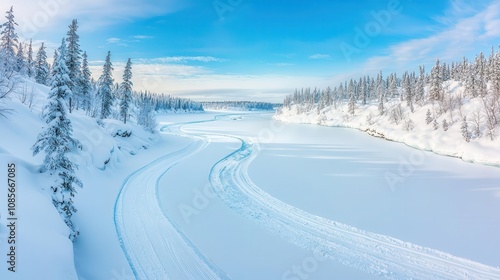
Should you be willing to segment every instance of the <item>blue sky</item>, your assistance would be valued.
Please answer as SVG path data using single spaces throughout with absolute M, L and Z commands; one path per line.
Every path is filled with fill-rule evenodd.
M 420 0 L 329 1 L 251 0 L 149 0 L 143 1 L 121 0 L 95 0 L 81 1 L 61 0 L 17 1 L 7 0 L 0 3 L 0 9 L 5 11 L 13 4 L 18 23 L 20 36 L 24 39 L 33 38 L 36 44 L 46 42 L 52 51 L 66 32 L 71 19 L 77 18 L 80 22 L 81 47 L 88 52 L 94 76 L 98 77 L 107 51 L 111 51 L 115 69 L 115 80 L 120 81 L 125 62 L 130 56 L 134 63 L 134 89 L 168 93 L 204 100 L 251 100 L 278 101 L 298 87 L 319 87 L 334 86 L 348 78 L 368 74 L 398 72 L 417 69 L 418 65 L 425 64 L 429 69 L 436 57 L 446 61 L 460 60 L 462 56 L 472 57 L 480 51 L 489 52 L 490 48 L 500 43 L 500 1 L 483 0 L 473 1 L 458 0 L 440 1 Z

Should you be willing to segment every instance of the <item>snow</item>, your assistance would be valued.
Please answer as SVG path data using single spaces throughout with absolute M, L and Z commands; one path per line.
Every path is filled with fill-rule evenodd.
M 160 143 L 158 137 L 133 124 L 122 125 L 118 121 L 108 120 L 104 121 L 104 127 L 99 126 L 95 120 L 78 111 L 68 115 L 71 119 L 75 137 L 81 141 L 83 149 L 69 154 L 69 158 L 80 166 L 77 173 L 84 183 L 84 188 L 77 190 L 75 205 L 79 210 L 74 217 L 77 225 L 84 236 L 73 245 L 68 238 L 69 231 L 51 202 L 49 187 L 52 179 L 49 174 L 40 173 L 40 165 L 43 160 L 43 152 L 33 158 L 31 148 L 42 128 L 46 125 L 41 118 L 50 88 L 25 80 L 25 87 L 34 91 L 36 104 L 31 109 L 21 103 L 15 94 L 3 103 L 4 107 L 15 110 L 5 119 L 0 117 L 0 125 L 2 132 L 0 139 L 0 164 L 6 168 L 7 163 L 14 162 L 18 167 L 17 209 L 19 214 L 17 241 L 18 268 L 16 273 L 8 272 L 5 261 L 0 268 L 0 279 L 95 279 L 108 275 L 107 279 L 128 266 L 117 239 L 113 221 L 112 208 L 121 184 L 130 171 L 149 161 L 152 153 L 146 153 L 153 144 Z M 7 237 L 6 204 L 7 190 L 3 186 L 0 190 L 0 245 L 0 254 L 5 257 L 7 248 L 5 241 Z M 127 131 L 133 133 L 128 137 L 116 136 L 117 131 Z M 5 182 L 6 171 L 2 171 L 0 177 Z M 84 255 L 89 249 L 94 255 Z M 148 157 L 140 155 L 142 150 Z M 99 270 L 101 264 L 107 267 Z M 84 249 L 81 245 L 90 247 Z M 86 278 L 87 274 L 94 276 Z M 97 267 L 93 272 L 92 267 Z
M 462 279 L 499 279 L 500 273 L 499 210 L 500 190 L 497 185 L 500 175 L 498 167 L 468 163 L 455 158 L 445 157 L 374 137 L 354 129 L 285 123 L 274 120 L 271 113 L 230 113 L 162 114 L 158 116 L 159 134 L 153 135 L 134 125 L 106 119 L 102 126 L 79 111 L 70 114 L 75 137 L 83 143 L 83 149 L 72 153 L 70 158 L 81 166 L 76 172 L 84 185 L 75 198 L 76 213 L 73 219 L 81 234 L 73 245 L 67 238 L 69 231 L 53 206 L 46 186 L 50 185 L 50 175 L 38 172 L 43 156 L 32 157 L 30 149 L 44 124 L 41 118 L 41 103 L 31 110 L 14 99 L 6 103 L 16 111 L 8 120 L 0 119 L 0 126 L 9 133 L 0 138 L 0 161 L 2 166 L 14 161 L 18 166 L 19 189 L 18 271 L 14 274 L 7 271 L 5 263 L 0 266 L 0 279 L 246 279 L 377 279 L 381 276 L 389 278 Z M 387 137 L 424 144 L 443 153 L 455 153 L 467 159 L 466 153 L 491 151 L 491 159 L 497 159 L 488 139 L 475 139 L 468 144 L 451 132 L 458 126 L 456 122 L 446 134 L 422 137 L 428 128 L 424 121 L 426 108 L 422 108 L 415 123 L 423 129 L 406 134 L 383 124 L 372 128 Z M 0 189 L 0 244 L 4 244 L 7 233 L 5 215 L 6 189 Z M 316 121 L 314 115 L 300 116 L 285 112 L 280 118 L 310 123 Z M 48 88 L 35 85 L 38 100 L 46 98 Z M 328 115 L 323 124 L 333 124 L 337 115 Z M 360 116 L 348 123 L 354 127 L 367 116 Z M 486 156 L 478 153 L 473 160 L 483 162 Z M 1 245 L 0 254 L 6 256 L 6 247 Z
M 274 119 L 286 122 L 355 128 L 386 139 L 403 143 L 421 150 L 431 151 L 439 154 L 461 158 L 465 161 L 491 165 L 500 166 L 500 144 L 498 134 L 493 142 L 486 134 L 479 137 L 475 137 L 469 144 L 464 140 L 461 131 L 462 118 L 460 116 L 459 109 L 450 110 L 437 118 L 438 130 L 434 130 L 433 124 L 425 124 L 427 110 L 433 111 L 438 105 L 428 104 L 424 106 L 415 106 L 415 113 L 410 113 L 409 109 L 403 106 L 405 119 L 410 119 L 414 125 L 414 130 L 406 131 L 402 120 L 400 124 L 396 124 L 389 119 L 389 111 L 400 102 L 394 100 L 385 104 L 386 112 L 385 116 L 380 116 L 378 110 L 378 104 L 371 104 L 357 107 L 354 117 L 348 114 L 347 104 L 336 110 L 331 107 L 323 109 L 320 114 L 314 109 L 306 113 L 297 114 L 298 105 L 294 105 L 290 108 L 282 108 Z M 468 113 L 467 117 L 470 123 L 472 113 L 483 109 L 482 99 L 478 98 L 466 100 L 462 106 L 462 111 Z M 449 96 L 459 96 L 463 95 L 464 88 L 458 81 L 445 82 L 445 87 L 450 89 Z M 442 129 L 442 123 L 445 118 L 451 126 L 447 132 Z M 481 130 L 485 133 L 485 129 L 482 125 Z M 371 123 L 367 120 L 371 117 Z
M 255 116 L 242 118 L 227 117 L 212 124 L 189 125 L 183 128 L 184 131 L 228 134 L 256 138 L 260 144 L 262 151 L 249 168 L 249 177 L 260 188 L 285 202 L 317 215 L 362 229 L 403 240 L 406 246 L 417 248 L 421 245 L 497 267 L 500 262 L 496 253 L 500 249 L 500 245 L 496 237 L 500 231 L 497 222 L 499 189 L 494 187 L 500 175 L 497 168 L 466 163 L 456 159 L 438 156 L 430 153 L 417 151 L 406 146 L 371 137 L 355 130 L 301 125 L 283 125 L 262 117 Z M 359 276 L 357 271 L 343 271 L 336 269 L 320 279 L 340 276 L 351 279 L 367 279 L 367 275 Z M 268 279 L 270 274 L 259 275 L 240 267 L 234 276 L 221 262 L 220 267 L 236 279 L 247 279 L 244 274 Z M 260 217 L 252 220 L 266 228 L 273 227 L 267 219 L 268 211 L 258 214 L 250 212 L 246 217 Z M 283 255 L 263 266 L 268 270 L 278 267 L 284 272 Z M 180 210 L 172 206 L 169 211 L 178 214 L 178 223 L 185 224 L 187 228 L 194 227 L 193 222 L 186 223 Z M 231 196 L 238 195 L 233 188 L 241 184 L 239 177 L 230 177 L 236 180 L 227 190 L 232 192 L 228 200 L 231 206 Z M 253 201 L 238 198 L 233 207 L 247 212 L 249 206 L 241 201 Z M 182 204 L 194 205 L 192 189 L 186 193 Z M 207 235 L 206 227 L 197 231 L 189 231 L 189 236 Z M 382 273 L 388 269 L 366 265 L 364 271 L 375 270 Z M 266 239 L 258 238 L 263 247 L 273 247 L 276 241 L 266 243 Z M 387 181 L 388 176 L 401 177 L 394 186 Z M 228 219 L 219 212 L 214 215 L 219 221 Z M 202 241 L 206 238 L 214 245 L 216 238 L 211 237 L 197 237 Z M 170 199 L 165 205 L 179 205 L 178 201 Z M 423 278 L 446 277 L 437 273 Z M 216 222 L 205 222 L 209 217 L 203 215 L 204 224 L 211 225 Z M 492 188 L 477 188 L 477 182 Z M 202 189 L 203 183 L 196 183 L 197 189 Z M 279 205 L 273 201 L 262 205 Z M 217 202 L 210 200 L 209 209 Z M 201 221 L 196 214 L 191 220 Z M 226 254 L 232 250 L 224 249 L 224 253 L 213 254 Z M 437 252 L 432 249 L 423 249 L 427 252 Z M 175 192 L 181 192 L 182 188 L 175 188 Z M 210 249 L 204 249 L 208 256 Z M 354 262 L 354 266 L 364 262 Z M 252 259 L 247 253 L 245 258 Z M 289 232 L 285 230 L 277 235 Z M 245 230 L 245 234 L 254 234 Z M 351 244 L 349 250 L 356 247 Z M 255 260 L 262 258 L 262 253 Z

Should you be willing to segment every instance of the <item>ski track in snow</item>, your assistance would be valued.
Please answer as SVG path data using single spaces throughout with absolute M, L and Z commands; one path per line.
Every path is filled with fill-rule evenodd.
M 136 279 L 231 279 L 225 273 L 203 255 L 185 234 L 175 224 L 166 211 L 161 209 L 157 194 L 158 183 L 166 172 L 178 163 L 204 149 L 209 143 L 200 137 L 190 136 L 195 140 L 191 144 L 175 152 L 168 154 L 136 171 L 126 179 L 116 201 L 114 217 L 116 230 L 123 250 L 134 273 Z M 180 129 L 181 123 L 175 126 Z
M 240 148 L 219 161 L 211 169 L 209 179 L 217 195 L 233 210 L 293 244 L 365 272 L 393 279 L 500 279 L 500 269 L 448 254 L 443 252 L 402 241 L 391 237 L 365 231 L 314 215 L 278 200 L 256 186 L 251 180 L 248 174 L 248 167 L 260 150 L 258 143 L 246 138 L 214 133 L 181 132 L 182 125 L 215 121 L 226 114 L 207 121 L 188 122 L 166 127 L 162 130 L 197 140 L 180 150 L 167 155 L 147 165 L 130 175 L 124 183 L 115 205 L 115 224 L 122 248 L 137 279 L 230 279 L 227 275 L 214 264 L 210 262 L 175 224 L 165 211 L 160 208 L 157 193 L 158 182 L 165 173 L 182 160 L 206 148 L 208 142 L 205 137 L 215 135 L 240 140 L 242 144 Z M 174 131 L 169 127 L 176 127 Z
M 273 197 L 255 185 L 251 180 L 248 174 L 248 167 L 260 150 L 258 143 L 254 143 L 250 140 L 244 138 L 228 136 L 242 141 L 242 147 L 224 158 L 213 166 L 210 175 L 211 184 L 220 198 L 231 208 L 289 242 L 303 248 L 320 254 L 354 268 L 373 274 L 393 279 L 500 279 L 500 269 L 462 258 L 443 252 L 402 241 L 391 237 L 362 230 L 317 216 L 287 204 Z

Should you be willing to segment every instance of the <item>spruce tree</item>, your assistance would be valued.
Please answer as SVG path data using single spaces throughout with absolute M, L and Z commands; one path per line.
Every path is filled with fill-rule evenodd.
M 38 51 L 35 63 L 35 78 L 36 82 L 45 85 L 49 85 L 49 76 L 50 78 L 49 66 L 47 60 L 47 55 L 45 49 L 44 43 L 43 42 Z
M 113 67 L 110 58 L 110 52 L 108 52 L 103 68 L 103 72 L 99 79 L 99 90 L 98 94 L 100 95 L 101 99 L 101 111 L 100 118 L 103 119 L 108 118 L 111 114 L 111 107 L 113 103 L 114 99 L 112 89 L 114 81 L 112 75 Z
M 85 111 L 89 112 L 90 108 L 90 104 L 92 89 L 91 78 L 91 74 L 88 63 L 88 58 L 86 52 L 84 52 L 82 58 L 83 59 L 81 68 L 81 72 L 82 74 L 81 79 L 79 79 L 79 83 L 80 83 L 79 87 L 81 98 L 82 106 Z
M 33 59 L 33 53 L 32 44 L 32 40 L 30 40 L 30 42 L 28 46 L 28 49 L 26 61 L 27 73 L 28 77 L 32 78 L 35 76 L 35 72 L 34 67 L 35 63 Z
M 442 126 L 444 131 L 447 131 L 449 129 L 449 125 L 446 119 L 443 119 L 443 121 Z
M 471 134 L 468 129 L 468 125 L 466 117 L 464 116 L 461 128 L 462 135 L 464 139 L 466 142 L 470 142 L 471 136 Z
M 432 115 L 430 109 L 428 109 L 426 113 L 426 124 L 430 124 L 433 120 Z
M 27 66 L 26 59 L 24 53 L 23 44 L 21 43 L 19 43 L 18 49 L 16 57 L 16 61 L 15 70 L 20 73 L 23 74 L 27 74 Z
M 121 93 L 122 93 L 120 105 L 120 115 L 122 118 L 124 123 L 126 124 L 128 113 L 129 115 L 129 109 L 132 97 L 132 88 L 133 84 L 131 80 L 132 78 L 132 63 L 130 58 L 129 58 L 126 65 L 123 77 L 123 81 L 121 85 Z
M 77 34 L 78 26 L 78 22 L 75 18 L 69 27 L 66 39 L 67 45 L 66 62 L 69 72 L 68 74 L 70 79 L 72 82 L 71 89 L 73 96 L 69 96 L 69 112 L 71 113 L 73 106 L 78 106 L 82 99 L 80 85 L 82 84 L 79 80 L 81 77 L 81 66 L 82 52 L 80 48 L 79 41 L 79 35 Z M 74 101 L 78 104 L 73 104 L 73 99 L 77 99 Z
M 443 98 L 443 79 L 439 59 L 436 60 L 436 65 L 432 68 L 431 75 L 430 95 L 430 99 L 435 101 L 440 100 Z
M 15 26 L 19 25 L 15 21 L 15 15 L 14 17 L 13 7 L 11 7 L 6 16 L 7 21 L 1 26 L 2 30 L 0 33 L 0 57 L 2 57 L 3 63 L 6 69 L 11 69 L 15 70 L 16 66 L 16 48 L 19 43 L 17 34 L 15 30 Z
M 72 221 L 72 216 L 77 210 L 72 203 L 76 193 L 76 187 L 82 187 L 82 183 L 75 175 L 76 164 L 70 161 L 67 154 L 80 145 L 78 141 L 72 137 L 72 125 L 70 120 L 67 115 L 66 97 L 70 95 L 70 82 L 64 57 L 65 51 L 64 40 L 59 50 L 60 55 L 53 67 L 51 85 L 51 90 L 49 94 L 49 102 L 47 106 L 43 117 L 47 125 L 38 136 L 37 140 L 32 148 L 34 156 L 44 150 L 45 154 L 43 165 L 43 171 L 49 171 L 51 175 L 57 175 L 56 179 L 51 187 L 52 193 L 52 202 L 71 231 L 69 237 L 72 242 L 79 234 L 79 233 Z
M 144 96 L 144 97 L 140 99 L 140 104 L 139 113 L 137 117 L 138 123 L 140 125 L 147 131 L 154 133 L 156 128 L 156 119 L 154 109 L 155 105 L 153 100 L 151 96 L 147 95 Z

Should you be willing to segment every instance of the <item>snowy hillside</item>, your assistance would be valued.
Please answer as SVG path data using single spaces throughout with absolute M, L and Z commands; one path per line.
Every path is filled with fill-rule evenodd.
M 46 124 L 41 118 L 42 111 L 47 102 L 49 88 L 24 79 L 20 88 L 28 90 L 33 100 L 32 107 L 22 103 L 23 91 L 11 94 L 10 99 L 3 99 L 2 107 L 12 109 L 6 118 L 0 118 L 0 125 L 2 132 L 0 139 L 0 160 L 5 169 L 8 163 L 15 163 L 17 182 L 16 194 L 18 198 L 16 208 L 19 228 L 16 232 L 17 243 L 21 244 L 16 248 L 17 263 L 25 269 L 20 269 L 14 274 L 8 274 L 7 268 L 0 271 L 0 279 L 36 279 L 41 274 L 46 279 L 77 279 L 74 260 L 73 244 L 68 238 L 69 230 L 52 204 L 50 186 L 53 179 L 49 174 L 40 172 L 43 155 L 33 157 L 31 148 L 36 141 L 37 136 Z M 111 175 L 123 166 L 124 162 L 133 160 L 135 154 L 149 147 L 158 140 L 158 136 L 152 134 L 133 123 L 124 124 L 114 120 L 104 120 L 102 126 L 82 111 L 75 111 L 70 117 L 73 124 L 74 137 L 80 140 L 82 148 L 71 153 L 70 157 L 79 167 L 76 173 L 80 176 L 84 186 L 78 193 L 99 197 L 106 188 L 98 179 Z M 101 215 L 103 208 L 96 208 L 96 200 L 90 204 L 85 204 L 77 197 L 75 202 L 79 210 L 76 215 L 76 219 L 97 219 L 86 216 L 90 214 Z M 9 233 L 6 208 L 2 200 L 0 227 L 0 240 L 7 240 Z M 1 188 L 0 196 L 7 198 L 7 188 Z M 2 246 L 2 255 L 7 255 L 6 247 Z M 1 179 L 6 182 L 6 173 L 2 172 Z M 88 213 L 81 217 L 79 213 Z
M 499 138 L 500 124 L 498 120 L 500 116 L 500 53 L 492 53 L 488 60 L 481 53 L 472 64 L 466 60 L 456 64 L 441 64 L 437 61 L 430 74 L 426 74 L 424 68 L 420 66 L 420 75 L 405 72 L 400 80 L 395 74 L 389 75 L 385 80 L 380 72 L 376 79 L 368 77 L 343 83 L 333 89 L 328 88 L 322 91 L 306 89 L 289 96 L 285 100 L 285 106 L 278 110 L 275 119 L 280 121 L 355 128 L 366 132 L 374 136 L 403 143 L 416 148 L 462 159 L 466 161 L 490 165 L 500 166 L 500 142 Z
M 389 115 L 379 116 L 377 103 L 358 107 L 356 115 L 352 116 L 347 113 L 348 105 L 341 106 L 337 109 L 327 107 L 319 113 L 315 109 L 302 113 L 298 113 L 300 105 L 294 105 L 289 108 L 284 108 L 275 116 L 276 120 L 293 123 L 314 124 L 330 126 L 355 128 L 366 132 L 376 137 L 380 137 L 393 141 L 401 142 L 419 149 L 434 152 L 438 154 L 461 158 L 465 161 L 500 166 L 500 143 L 498 139 L 492 140 L 487 137 L 483 137 L 467 142 L 463 139 L 461 126 L 463 122 L 460 120 L 458 111 L 452 111 L 436 119 L 437 129 L 435 129 L 434 122 L 426 123 L 427 110 L 433 111 L 432 104 L 417 108 L 410 116 L 409 108 L 401 107 L 402 114 L 408 116 L 396 124 Z M 462 106 L 464 110 L 473 112 L 481 108 L 481 100 L 470 100 Z M 392 109 L 399 108 L 400 103 L 394 101 L 385 106 Z M 449 124 L 448 131 L 444 130 L 442 126 L 444 119 Z M 457 93 L 463 90 L 463 87 L 455 86 Z M 454 115 L 453 122 L 449 120 L 451 115 Z M 451 85 L 458 85 L 454 81 Z

